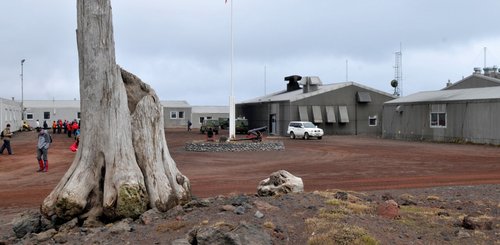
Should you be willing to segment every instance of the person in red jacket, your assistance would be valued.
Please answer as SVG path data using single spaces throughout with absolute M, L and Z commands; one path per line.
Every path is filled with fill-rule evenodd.
M 72 126 L 71 122 L 68 121 L 66 125 L 66 129 L 68 137 L 71 138 L 72 132 Z
M 63 123 L 61 119 L 59 119 L 58 122 L 58 128 L 57 133 L 60 134 L 61 134 L 62 129 L 63 127 Z
M 76 133 L 79 128 L 79 126 L 76 120 L 74 120 L 72 124 L 72 128 L 73 136 L 77 137 L 76 136 Z

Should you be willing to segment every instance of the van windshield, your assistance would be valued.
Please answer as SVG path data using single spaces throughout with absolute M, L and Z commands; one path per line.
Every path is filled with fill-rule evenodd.
M 304 124 L 303 122 L 304 128 L 315 128 L 316 127 L 313 123 L 309 122 L 305 122 Z

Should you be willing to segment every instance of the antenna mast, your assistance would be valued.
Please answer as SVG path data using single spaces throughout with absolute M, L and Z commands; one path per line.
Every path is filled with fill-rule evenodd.
M 403 96 L 403 85 L 402 66 L 402 53 L 401 49 L 402 45 L 400 42 L 400 50 L 397 52 L 395 52 L 395 58 L 394 75 L 394 79 L 396 82 L 396 86 L 394 86 L 394 95 L 397 96 Z

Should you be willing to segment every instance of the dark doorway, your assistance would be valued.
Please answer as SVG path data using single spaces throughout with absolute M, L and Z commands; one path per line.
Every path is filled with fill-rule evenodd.
M 276 134 L 276 114 L 270 114 L 269 121 L 269 134 Z

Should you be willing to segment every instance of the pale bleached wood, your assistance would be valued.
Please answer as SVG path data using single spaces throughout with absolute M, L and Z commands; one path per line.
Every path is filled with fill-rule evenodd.
M 189 200 L 191 195 L 189 180 L 179 172 L 174 161 L 170 156 L 165 139 L 162 108 L 156 95 L 150 87 L 135 76 L 123 70 L 116 64 L 115 55 L 110 0 L 77 0 L 78 21 L 77 38 L 80 74 L 81 118 L 81 134 L 79 150 L 72 164 L 60 182 L 44 201 L 41 208 L 43 214 L 48 217 L 54 217 L 65 220 L 69 220 L 75 217 L 94 219 L 100 218 L 111 219 L 126 217 L 137 217 L 149 208 L 156 208 L 165 211 L 182 202 Z

